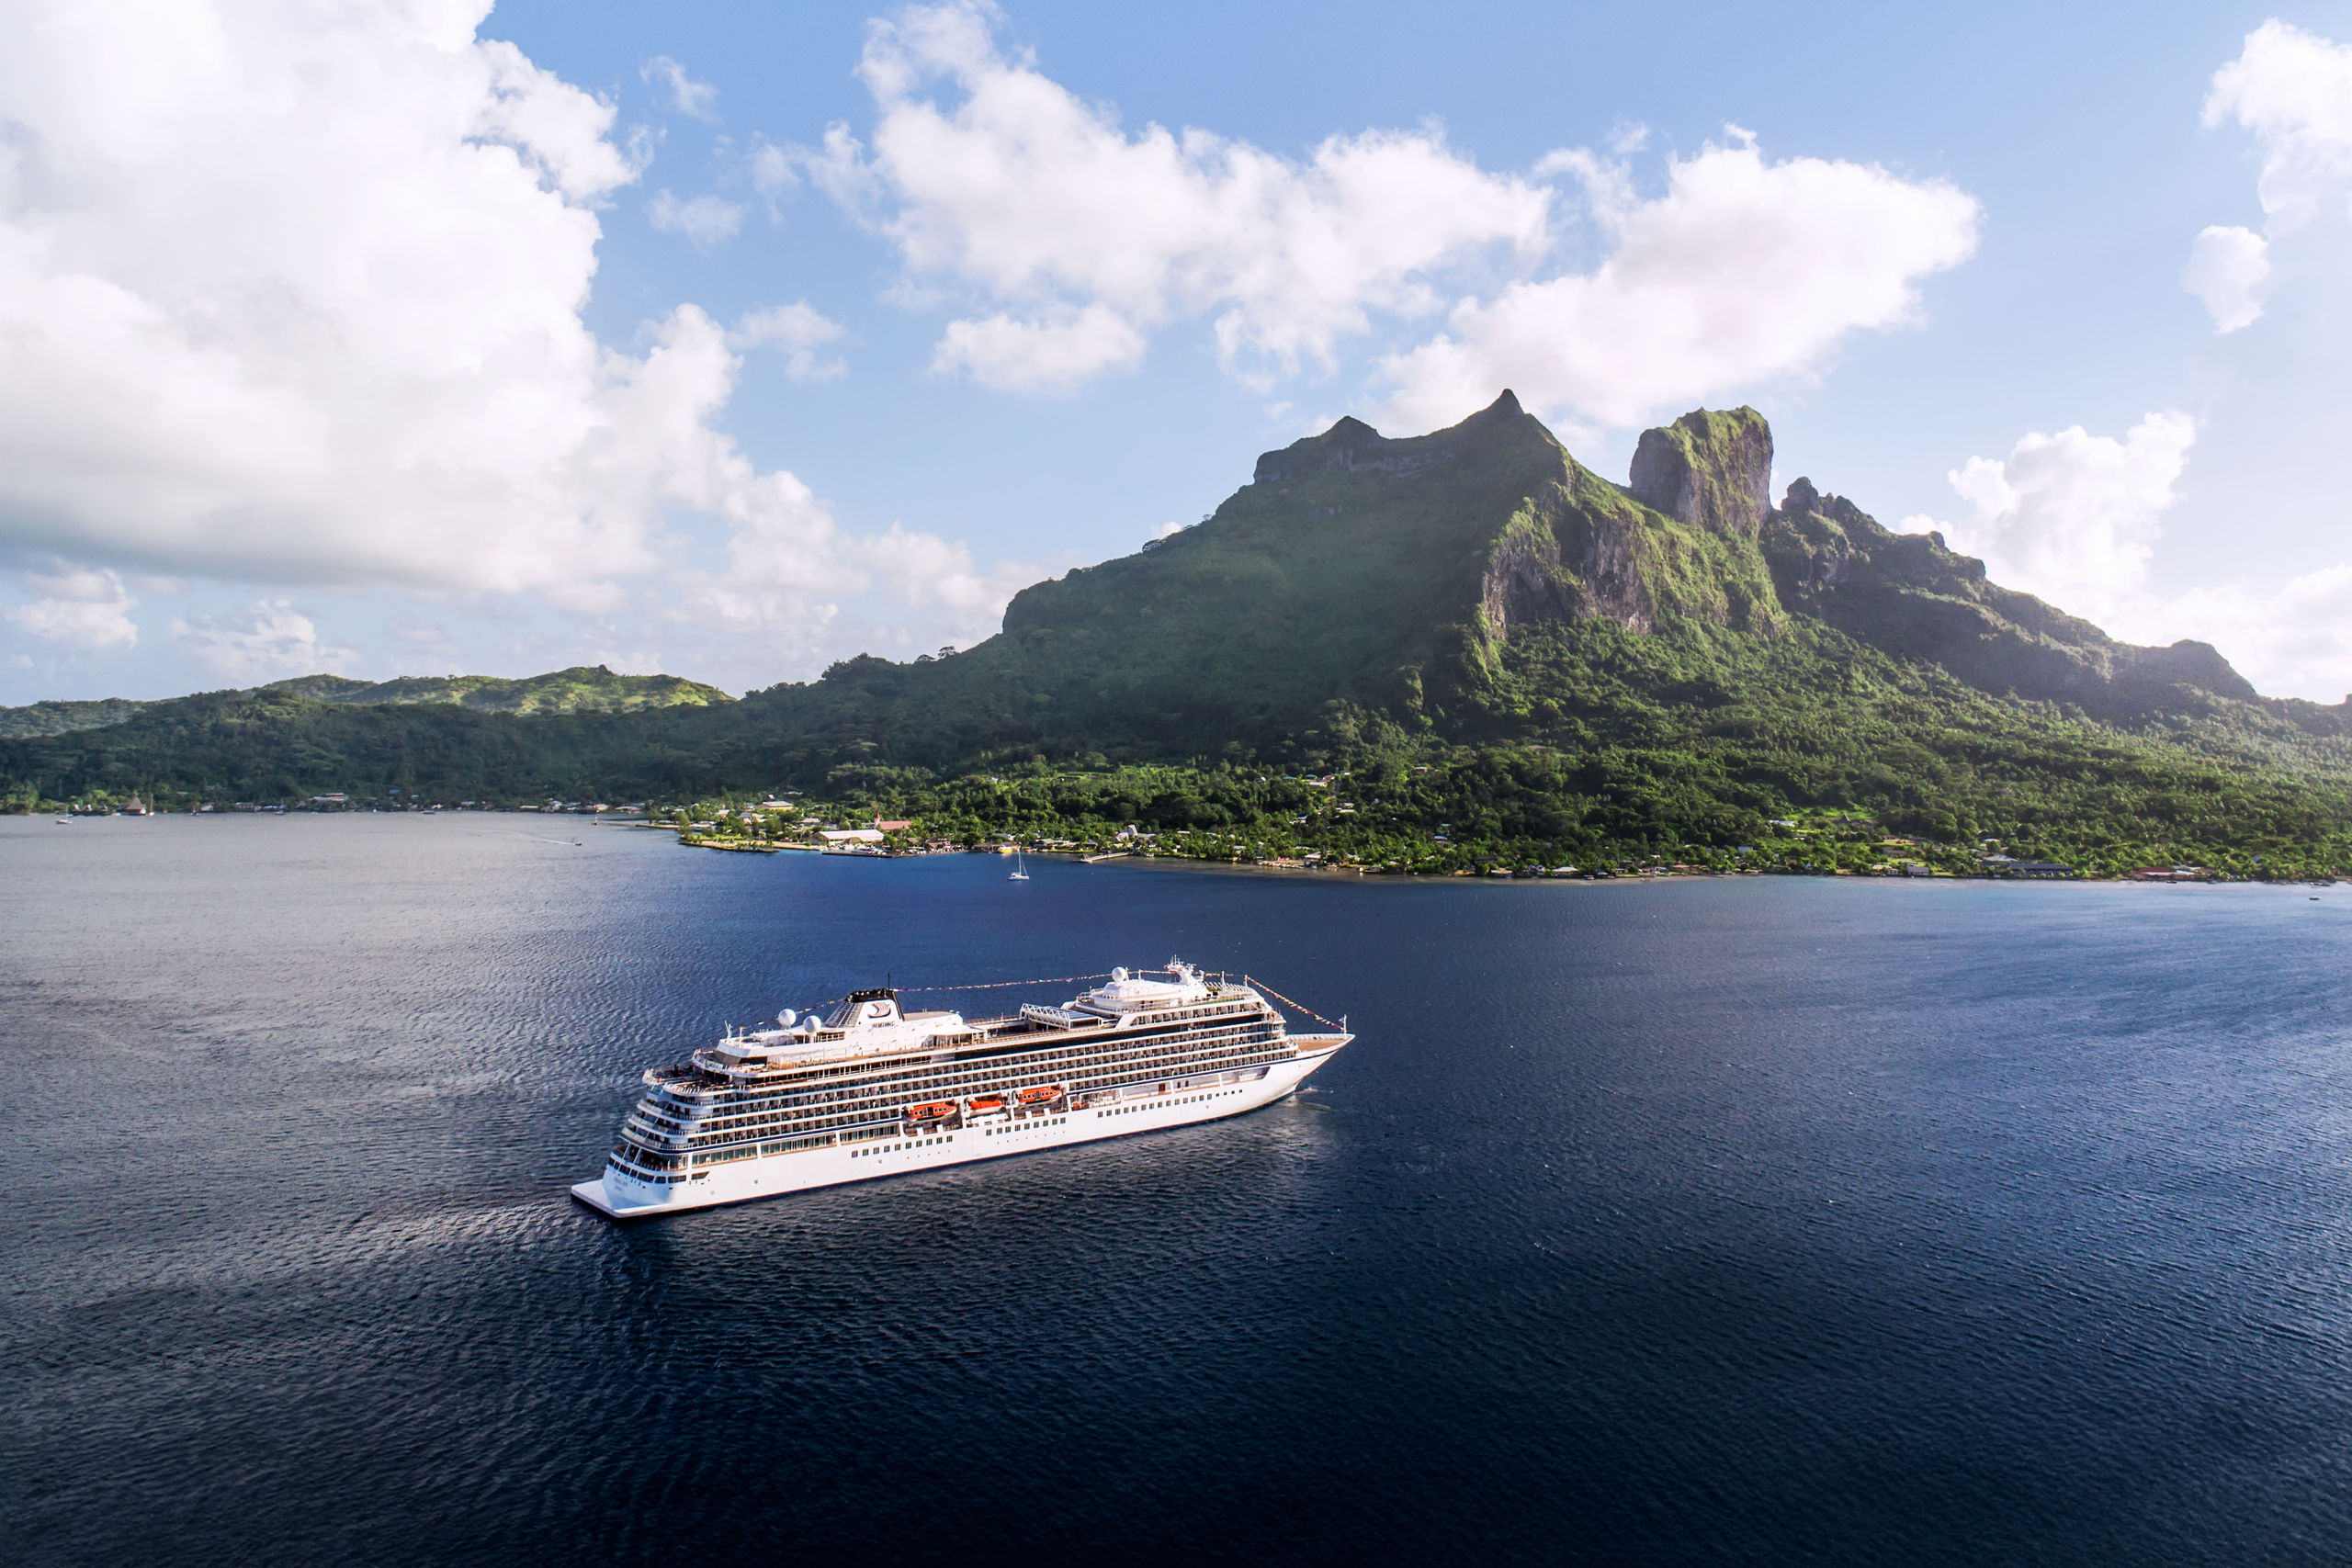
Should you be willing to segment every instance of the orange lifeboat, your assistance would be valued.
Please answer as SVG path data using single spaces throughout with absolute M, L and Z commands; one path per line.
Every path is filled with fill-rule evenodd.
M 911 1106 L 906 1112 L 907 1119 L 912 1121 L 938 1120 L 954 1114 L 956 1108 L 953 1101 L 947 1101 Z
M 1032 1106 L 1046 1103 L 1062 1097 L 1065 1091 L 1061 1086 L 1049 1085 L 1030 1088 L 1020 1090 L 1016 1098 L 1023 1106 Z
M 970 1109 L 976 1115 L 1005 1110 L 1006 1102 L 1001 1095 L 991 1094 L 974 1097 L 969 1102 Z

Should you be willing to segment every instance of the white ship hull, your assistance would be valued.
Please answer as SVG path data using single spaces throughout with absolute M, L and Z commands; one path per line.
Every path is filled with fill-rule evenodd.
M 571 1196 L 613 1219 L 631 1219 L 738 1202 L 1104 1139 L 1237 1115 L 1283 1099 L 1353 1037 L 1346 1034 L 1289 1036 L 1297 1056 L 1268 1066 L 1262 1077 L 1245 1082 L 1208 1084 L 1049 1116 L 1004 1118 L 922 1137 L 898 1137 L 786 1152 L 698 1171 L 690 1179 L 668 1186 L 635 1180 L 608 1166 L 603 1178 L 571 1186 Z

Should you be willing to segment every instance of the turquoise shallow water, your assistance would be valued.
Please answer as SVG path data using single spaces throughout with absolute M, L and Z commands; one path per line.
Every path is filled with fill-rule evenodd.
M 1026 885 L 976 856 L 895 863 L 686 853 L 655 834 L 514 816 L 0 822 L 0 1014 L 10 1114 L 0 1153 L 0 1538 L 21 1564 L 1028 1561 L 2332 1563 L 2352 1558 L 2351 890 L 1736 881 L 1644 886 L 1398 885 L 1043 862 Z M 597 1167 L 642 1067 L 718 1031 L 887 977 L 904 987 L 1152 964 L 1172 954 L 1257 974 L 1362 1034 L 1303 1097 L 1240 1120 L 617 1228 L 562 1198 Z

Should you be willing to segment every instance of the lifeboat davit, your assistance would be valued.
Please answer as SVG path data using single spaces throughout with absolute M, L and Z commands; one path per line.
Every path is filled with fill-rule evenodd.
M 911 1121 L 936 1120 L 953 1115 L 956 1108 L 953 1101 L 930 1103 L 910 1107 L 906 1113 L 908 1119 Z
M 991 1094 L 975 1097 L 969 1102 L 970 1110 L 977 1114 L 1005 1110 L 1006 1102 L 1002 1096 Z
M 1030 1088 L 1020 1090 L 1017 1097 L 1020 1103 L 1025 1106 L 1043 1104 L 1061 1098 L 1064 1093 L 1063 1087 L 1048 1085 Z

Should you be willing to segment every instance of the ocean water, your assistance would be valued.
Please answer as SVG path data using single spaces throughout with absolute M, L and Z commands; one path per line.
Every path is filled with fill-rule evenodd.
M 685 852 L 659 834 L 524 816 L 0 821 L 0 1031 L 9 1111 L 0 1149 L 0 1552 L 17 1564 L 887 1562 L 2340 1563 L 2352 1559 L 2352 891 L 1745 880 L 1643 886 L 1394 884 L 1041 861 L 1025 885 L 979 856 L 896 862 Z M 1077 975 L 1175 955 L 1256 975 L 1361 1034 L 1298 1098 L 1233 1121 L 617 1227 L 564 1196 L 598 1168 L 642 1068 L 742 1021 L 888 979 L 902 987 Z

